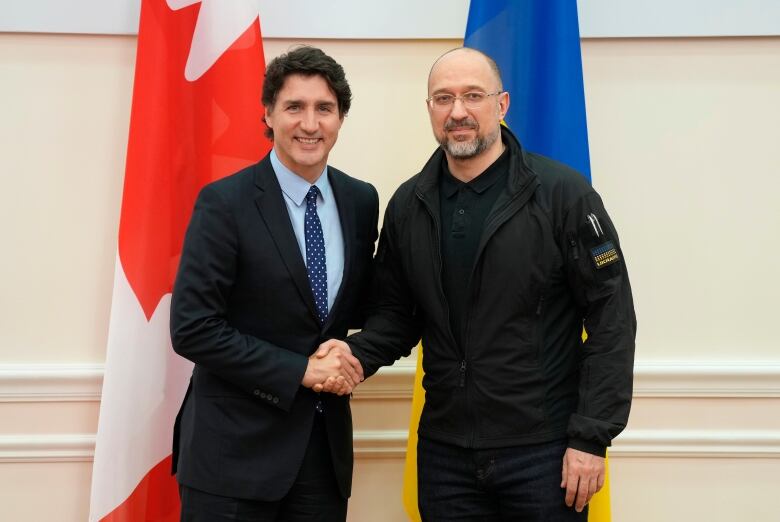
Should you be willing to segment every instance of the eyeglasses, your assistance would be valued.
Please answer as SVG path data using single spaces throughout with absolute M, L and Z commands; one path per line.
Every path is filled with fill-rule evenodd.
M 472 109 L 480 107 L 487 97 L 499 95 L 505 91 L 499 91 L 492 93 L 487 93 L 476 91 L 465 93 L 459 96 L 446 93 L 442 93 L 436 94 L 426 99 L 432 110 L 443 111 L 451 109 L 456 100 L 461 100 L 465 107 Z

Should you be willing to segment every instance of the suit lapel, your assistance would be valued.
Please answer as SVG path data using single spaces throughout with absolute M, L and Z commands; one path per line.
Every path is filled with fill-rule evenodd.
M 259 190 L 255 200 L 256 205 L 277 248 L 302 298 L 307 305 L 314 319 L 318 320 L 313 296 L 309 282 L 307 272 L 300 249 L 290 222 L 289 214 L 284 201 L 282 192 L 271 165 L 269 157 L 268 156 L 255 167 L 255 183 Z
M 328 171 L 329 179 L 337 205 L 344 244 L 344 260 L 343 275 L 339 290 L 324 326 L 328 327 L 338 312 L 344 292 L 349 290 L 350 282 L 349 277 L 351 272 L 352 252 L 354 248 L 356 231 L 354 210 L 355 206 L 350 200 L 348 178 L 336 170 L 329 167 Z

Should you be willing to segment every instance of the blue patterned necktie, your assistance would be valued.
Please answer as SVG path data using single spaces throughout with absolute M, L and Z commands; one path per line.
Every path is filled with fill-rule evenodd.
M 321 223 L 317 213 L 317 197 L 320 193 L 319 189 L 313 185 L 306 196 L 306 206 L 304 229 L 307 271 L 310 284 L 314 297 L 317 313 L 321 324 L 325 322 L 328 314 L 328 300 L 327 277 L 324 238 Z

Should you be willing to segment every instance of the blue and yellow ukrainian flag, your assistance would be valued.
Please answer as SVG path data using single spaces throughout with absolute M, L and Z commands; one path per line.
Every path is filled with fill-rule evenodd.
M 577 9 L 576 0 L 471 0 L 464 45 L 483 51 L 496 61 L 502 73 L 504 89 L 510 93 L 511 105 L 505 122 L 518 137 L 525 148 L 565 163 L 579 171 L 590 181 L 590 166 Z M 416 460 L 417 429 L 424 398 L 422 386 L 422 349 L 419 349 L 404 479 L 404 506 L 411 520 L 418 522 Z M 610 522 L 611 516 L 608 473 L 604 488 L 590 501 L 589 522 Z

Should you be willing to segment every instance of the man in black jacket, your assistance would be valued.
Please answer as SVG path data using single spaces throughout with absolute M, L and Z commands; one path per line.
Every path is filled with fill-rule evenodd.
M 495 62 L 481 52 L 462 47 L 440 57 L 430 71 L 428 109 L 434 135 L 441 146 L 418 174 L 400 186 L 388 205 L 376 258 L 375 303 L 363 330 L 342 342 L 333 340 L 323 344 L 317 355 L 324 356 L 331 348 L 351 349 L 368 376 L 405 354 L 422 338 L 426 399 L 419 426 L 418 490 L 421 515 L 427 521 L 482 520 L 562 521 L 587 519 L 586 502 L 603 486 L 605 449 L 627 423 L 632 394 L 632 373 L 636 324 L 629 281 L 615 230 L 598 195 L 579 173 L 550 159 L 523 150 L 514 135 L 500 124 L 510 105 Z

